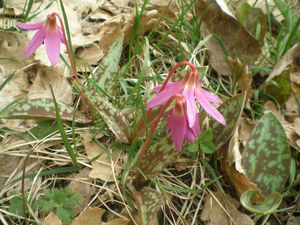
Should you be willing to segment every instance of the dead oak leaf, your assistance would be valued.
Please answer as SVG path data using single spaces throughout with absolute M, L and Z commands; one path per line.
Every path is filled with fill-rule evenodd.
M 110 158 L 105 148 L 94 141 L 93 140 L 92 135 L 88 133 L 85 133 L 81 135 L 82 137 L 84 146 L 87 154 L 90 160 L 94 159 L 92 162 L 92 169 L 89 174 L 89 178 L 90 177 L 94 179 L 100 179 L 106 182 L 112 182 L 115 180 L 113 175 L 115 174 L 116 176 L 121 172 L 121 168 L 119 165 L 115 165 L 115 163 L 118 159 L 121 153 L 120 151 L 116 150 L 113 151 L 111 156 L 111 160 L 108 158 Z M 113 172 L 114 169 L 114 174 Z
M 106 210 L 102 209 L 103 208 L 90 207 L 85 210 L 77 217 L 72 221 L 71 225 L 98 225 L 102 224 L 101 221 L 101 219 Z
M 42 221 L 42 225 L 62 225 L 62 223 L 58 217 L 52 212 L 50 212 L 45 218 L 43 222 Z
M 208 225 L 231 225 L 232 223 L 237 225 L 241 224 L 246 225 L 254 225 L 254 222 L 247 215 L 242 213 L 237 209 L 239 206 L 239 202 L 228 195 L 224 195 L 220 193 L 216 192 L 207 195 L 205 199 L 204 209 L 203 210 L 200 217 L 202 221 L 206 221 Z
M 246 62 L 251 63 L 255 61 L 261 51 L 261 46 L 257 40 L 249 34 L 241 24 L 233 17 L 224 12 L 218 4 L 213 0 L 198 0 L 196 3 L 197 17 L 203 19 L 201 27 L 202 33 L 205 35 L 213 34 L 211 35 L 215 35 L 209 39 L 205 44 L 209 51 L 210 55 L 210 63 L 213 68 L 219 73 L 223 75 L 230 75 L 231 71 L 229 66 L 227 62 L 227 56 L 236 57 L 240 59 L 242 63 Z

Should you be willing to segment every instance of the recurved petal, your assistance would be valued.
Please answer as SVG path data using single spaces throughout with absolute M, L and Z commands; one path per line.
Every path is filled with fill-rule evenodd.
M 188 140 L 190 144 L 193 144 L 195 141 L 195 137 L 194 132 L 190 129 L 192 128 L 187 128 L 186 135 L 187 136 L 185 136 L 187 140 Z
M 196 113 L 195 122 L 193 127 L 192 128 L 193 131 L 196 138 L 198 138 L 200 134 L 200 126 L 199 115 L 200 114 Z
M 172 110 L 169 116 L 167 126 L 171 131 L 171 135 L 177 150 L 180 150 L 182 146 L 183 142 L 184 139 L 186 135 L 187 123 L 184 113 L 183 115 L 175 115 Z
M 24 56 L 27 57 L 31 55 L 43 42 L 45 37 L 45 31 L 42 27 L 42 29 L 39 29 L 33 37 L 24 51 Z
M 221 99 L 215 95 L 201 88 L 200 91 L 200 92 L 208 101 L 213 103 L 220 104 L 222 103 Z
M 183 91 L 183 96 L 185 97 L 187 104 L 187 112 L 188 124 L 191 129 L 194 126 L 196 114 L 196 109 L 195 96 L 195 92 L 193 88 L 191 88 L 185 87 Z
M 16 23 L 16 26 L 22 29 L 27 30 L 35 30 L 40 29 L 43 25 L 43 23 L 41 22 L 39 23 Z
M 198 92 L 196 92 L 196 97 L 200 104 L 204 109 L 207 113 L 219 122 L 225 126 L 226 124 L 226 122 L 224 118 L 220 112 L 212 106 L 210 102 L 202 95 Z
M 58 63 L 60 52 L 60 41 L 61 43 L 59 32 L 47 32 L 46 35 L 45 42 L 47 54 L 50 61 L 53 66 L 54 66 Z
M 174 84 L 172 88 L 169 88 L 165 89 L 161 92 L 149 102 L 146 106 L 148 109 L 153 108 L 160 105 L 165 103 L 166 102 L 173 96 L 182 90 L 183 88 L 182 84 L 179 82 L 174 82 L 177 84 Z
M 58 26 L 58 31 L 60 39 L 61 42 L 65 44 L 66 44 L 66 41 L 65 41 L 63 33 L 61 28 L 59 27 Z

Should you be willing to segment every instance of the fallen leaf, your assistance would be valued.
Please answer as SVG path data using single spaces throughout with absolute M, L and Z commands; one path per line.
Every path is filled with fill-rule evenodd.
M 108 222 L 103 222 L 99 225 L 129 225 L 129 220 L 128 220 L 121 218 L 116 218 L 118 219 L 114 219 Z
M 85 210 L 77 217 L 72 221 L 71 225 L 98 225 L 102 224 L 101 221 L 101 219 L 106 210 L 102 209 L 103 208 L 90 207 Z
M 113 182 L 114 180 L 112 169 L 111 162 L 107 153 L 107 150 L 105 150 L 104 146 L 101 146 L 97 143 L 93 141 L 92 136 L 90 133 L 85 133 L 81 135 L 83 139 L 83 143 L 88 156 L 90 160 L 93 159 L 92 164 L 92 169 L 89 174 L 89 178 L 90 177 L 94 179 L 100 179 L 106 182 Z M 112 153 L 112 161 L 115 163 L 118 159 L 121 153 L 121 152 L 115 149 Z M 121 171 L 121 167 L 120 169 L 119 165 L 115 165 L 113 169 L 115 170 L 115 175 L 117 176 Z
M 90 170 L 89 168 L 84 168 L 77 174 L 75 176 L 70 183 L 69 186 L 73 192 L 77 192 L 81 194 L 81 197 L 80 202 L 74 209 L 75 214 L 79 214 L 88 204 L 90 202 L 91 198 L 95 193 L 95 191 L 96 191 L 94 186 L 88 183 L 92 181 L 93 180 L 88 177 Z
M 300 216 L 296 217 L 292 215 L 290 216 L 289 217 L 287 224 L 288 225 L 299 225 L 300 223 L 300 217 L 298 217 Z
M 201 30 L 204 36 L 211 34 L 218 36 L 219 42 L 215 37 L 211 37 L 205 44 L 209 51 L 210 55 L 210 59 L 209 61 L 212 67 L 219 73 L 223 75 L 230 75 L 231 71 L 227 62 L 227 56 L 231 56 L 233 58 L 238 57 L 242 63 L 252 63 L 257 58 L 261 51 L 261 47 L 258 41 L 248 33 L 245 29 L 236 19 L 224 12 L 218 4 L 213 0 L 203 1 L 205 0 L 198 0 L 196 4 L 196 10 L 198 18 L 202 18 Z M 223 46 L 221 48 L 221 42 Z
M 234 224 L 241 225 L 239 224 L 248 225 L 253 225 L 255 224 L 251 218 L 247 215 L 242 213 L 237 209 L 239 206 L 239 202 L 231 197 L 230 195 L 224 195 L 215 191 L 214 193 L 210 193 L 206 196 L 205 201 L 204 207 L 200 217 L 202 221 L 205 221 L 207 225 L 229 225 Z
M 240 145 L 239 140 L 239 132 L 237 128 L 235 131 L 235 132 L 229 142 L 229 145 L 226 159 L 228 166 L 230 166 L 235 165 L 235 169 L 240 173 L 244 174 L 244 170 L 242 166 L 242 156 L 240 152 L 239 145 Z
M 58 217 L 52 212 L 50 212 L 45 218 L 45 219 L 42 223 L 42 225 L 62 225 L 62 223 Z

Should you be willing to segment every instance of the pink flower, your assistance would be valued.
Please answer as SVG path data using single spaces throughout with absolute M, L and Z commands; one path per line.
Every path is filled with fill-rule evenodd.
M 56 13 L 53 13 L 48 15 L 46 21 L 38 23 L 27 24 L 25 23 L 17 23 L 16 26 L 25 30 L 37 30 L 37 31 L 31 40 L 24 52 L 24 56 L 27 57 L 34 53 L 39 46 L 44 42 L 46 49 L 48 57 L 52 65 L 54 66 L 58 63 L 60 52 L 60 42 L 65 43 L 64 38 L 64 36 L 61 28 L 56 22 Z
M 183 80 L 175 82 L 171 82 L 167 83 L 163 90 L 160 92 L 161 85 L 157 86 L 154 90 L 158 95 L 156 96 L 146 105 L 148 109 L 164 104 L 173 96 L 179 93 L 182 93 L 186 100 L 187 110 L 187 114 L 188 124 L 190 128 L 194 127 L 195 122 L 197 117 L 196 108 L 196 104 L 195 99 L 197 100 L 206 112 L 216 120 L 222 124 L 226 126 L 226 121 L 222 115 L 211 103 L 217 103 L 218 105 L 222 101 L 216 96 L 201 88 L 199 78 L 199 73 L 195 70 L 189 70 L 186 76 Z
M 171 135 L 177 149 L 180 150 L 182 146 L 184 139 L 187 139 L 191 144 L 195 142 L 195 140 L 200 134 L 200 130 L 199 117 L 197 113 L 196 112 L 195 118 L 195 122 L 193 126 L 191 127 L 188 126 L 187 109 L 187 102 L 183 96 L 181 95 L 177 95 L 175 99 L 176 99 L 175 105 L 168 111 L 168 120 L 167 124 L 166 131 L 171 131 Z

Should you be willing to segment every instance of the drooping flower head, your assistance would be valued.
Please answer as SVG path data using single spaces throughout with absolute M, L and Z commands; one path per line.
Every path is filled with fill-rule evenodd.
M 175 103 L 173 107 L 168 111 L 168 119 L 166 129 L 166 131 L 170 131 L 173 141 L 174 142 L 177 149 L 178 150 L 180 150 L 182 146 L 184 140 L 186 139 L 192 144 L 194 143 L 196 138 L 200 135 L 200 130 L 199 117 L 197 113 L 196 112 L 195 118 L 195 122 L 193 126 L 191 127 L 188 126 L 187 107 L 187 102 L 184 96 L 178 94 L 175 98 Z
M 56 12 L 48 15 L 46 20 L 44 22 L 36 23 L 17 23 L 16 26 L 22 29 L 27 30 L 37 30 L 37 31 L 26 48 L 24 52 L 24 56 L 27 57 L 34 53 L 39 46 L 44 42 L 46 49 L 47 54 L 50 61 L 54 67 L 58 62 L 60 53 L 60 43 L 66 44 L 62 29 L 57 23 L 56 19 L 57 15 Z
M 200 77 L 198 72 L 194 65 L 188 62 L 183 62 L 177 64 L 170 72 L 164 84 L 154 88 L 154 91 L 158 94 L 145 106 L 149 109 L 151 109 L 161 105 L 168 105 L 171 99 L 175 98 L 176 100 L 174 107 L 169 110 L 168 114 L 167 131 L 171 131 L 172 138 L 177 149 L 180 149 L 184 140 L 187 139 L 190 143 L 194 143 L 195 140 L 200 134 L 199 116 L 197 111 L 196 100 L 199 102 L 202 107 L 207 113 L 209 115 L 222 124 L 226 126 L 226 122 L 223 116 L 212 104 L 213 103 L 219 104 L 221 101 L 218 97 L 200 87 Z M 177 68 L 183 65 L 188 65 L 193 68 L 188 71 L 184 79 L 176 82 L 168 82 L 171 77 Z
M 222 114 L 211 104 L 214 103 L 220 104 L 222 102 L 218 97 L 203 89 L 200 85 L 199 75 L 197 69 L 190 69 L 187 73 L 184 79 L 176 82 L 169 82 L 164 85 L 157 86 L 154 90 L 158 95 L 153 98 L 147 105 L 147 109 L 153 108 L 166 103 L 170 98 L 180 92 L 185 98 L 187 103 L 187 109 L 188 123 L 190 128 L 194 126 L 195 121 L 196 109 L 196 105 L 195 98 L 207 113 L 207 114 L 211 116 L 219 122 L 224 125 L 226 125 L 226 122 Z

